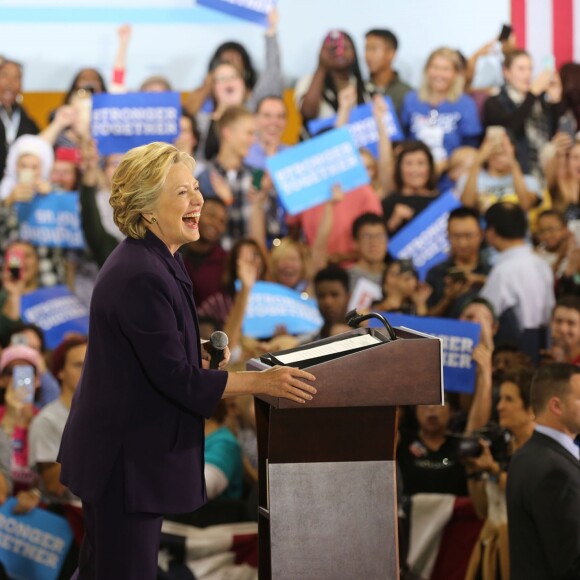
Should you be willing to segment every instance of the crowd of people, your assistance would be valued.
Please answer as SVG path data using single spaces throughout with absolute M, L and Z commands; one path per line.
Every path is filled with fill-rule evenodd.
M 444 407 L 401 408 L 397 454 L 401 511 L 420 493 L 468 496 L 485 525 L 468 559 L 467 578 L 505 579 L 509 576 L 506 493 L 508 467 L 513 453 L 532 437 L 538 420 L 555 411 L 548 399 L 532 392 L 532 368 L 557 363 L 580 364 L 580 139 L 580 64 L 566 63 L 558 70 L 548 66 L 536 76 L 530 54 L 516 47 L 515 37 L 491 42 L 468 58 L 456 47 L 440 47 L 427 56 L 420 85 L 413 89 L 393 68 L 399 41 L 393 31 L 370 29 L 364 39 L 365 79 L 352 37 L 337 29 L 324 35 L 315 63 L 294 86 L 294 104 L 302 119 L 301 140 L 310 139 L 308 121 L 336 116 L 336 127 L 345 125 L 354 106 L 369 103 L 379 131 L 378 154 L 360 150 L 371 184 L 348 193 L 335 185 L 324 203 L 294 216 L 287 215 L 266 168 L 266 159 L 294 145 L 281 141 L 288 122 L 288 100 L 277 33 L 278 15 L 273 10 L 265 36 L 265 69 L 257 72 L 245 47 L 230 41 L 216 48 L 201 83 L 185 97 L 175 147 L 196 158 L 195 173 L 205 200 L 199 224 L 200 240 L 181 249 L 191 282 L 203 337 L 222 329 L 229 335 L 233 367 L 242 368 L 249 358 L 343 332 L 350 298 L 361 278 L 374 284 L 379 293 L 368 309 L 477 322 L 481 327 L 480 341 L 472 353 L 477 380 L 472 394 L 446 393 Z M 110 84 L 97 69 L 81 69 L 42 132 L 21 102 L 24 72 L 15 55 L 5 55 L 0 62 L 0 245 L 4 258 L 0 296 L 0 500 L 16 495 L 18 512 L 42 506 L 60 513 L 76 499 L 59 481 L 58 446 L 83 364 L 87 338 L 69 335 L 52 353 L 46 349 L 42 330 L 22 319 L 21 298 L 41 288 L 64 284 L 87 306 L 98 271 L 123 237 L 115 224 L 108 200 L 121 153 L 100 157 L 90 132 L 91 94 L 123 91 L 131 29 L 119 28 L 119 44 Z M 203 526 L 235 519 L 256 519 L 257 452 L 252 403 L 250 398 L 222 403 L 206 425 L 205 475 L 210 504 L 181 521 Z M 258 280 L 273 282 L 315 298 L 324 324 L 309 337 L 291 335 L 282 324 L 268 337 L 244 336 L 243 322 L 252 289 Z M 79 213 L 87 247 L 75 251 L 36 245 L 22 239 L 17 208 L 36 197 L 79 191 Z M 389 240 L 450 189 L 462 205 L 450 212 L 447 225 L 449 257 L 430 269 L 423 282 L 413 261 L 389 256 Z M 36 395 L 27 403 L 13 385 L 15 366 L 33 366 Z M 385 96 L 390 96 L 405 138 L 393 143 L 384 127 Z M 164 77 L 146 78 L 138 91 L 169 91 L 172 87 Z M 484 58 L 496 62 L 504 75 L 481 79 Z M 537 384 L 567 381 L 542 369 Z M 475 452 L 466 452 L 464 441 L 470 437 L 479 443 Z M 570 434 L 578 427 L 563 420 Z M 564 400 L 564 389 L 551 394 Z

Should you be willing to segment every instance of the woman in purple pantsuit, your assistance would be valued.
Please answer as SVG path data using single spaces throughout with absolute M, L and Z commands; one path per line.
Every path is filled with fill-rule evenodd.
M 85 534 L 80 556 L 78 578 L 104 580 L 154 580 L 163 513 L 191 512 L 206 502 L 204 476 L 204 417 L 210 417 L 221 397 L 261 392 L 302 402 L 311 399 L 316 389 L 301 380 L 313 381 L 315 377 L 304 371 L 279 366 L 264 372 L 229 373 L 222 370 L 209 370 L 202 357 L 192 286 L 178 250 L 181 245 L 199 240 L 198 225 L 203 203 L 197 180 L 192 177 L 194 160 L 168 144 L 154 143 L 127 152 L 114 175 L 111 199 L 116 225 L 128 237 L 113 251 L 100 272 L 92 298 L 88 348 L 81 381 L 75 395 L 60 449 L 61 481 L 84 502 Z M 222 369 L 230 357 L 227 350 Z

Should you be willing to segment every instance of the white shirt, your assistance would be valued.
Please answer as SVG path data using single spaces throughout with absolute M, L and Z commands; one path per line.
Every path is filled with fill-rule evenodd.
M 580 460 L 580 448 L 575 444 L 571 438 L 564 433 L 558 430 L 542 425 L 536 425 L 535 430 L 540 433 L 549 437 L 557 442 L 569 452 L 578 460 Z
M 539 257 L 535 254 L 530 246 L 526 244 L 522 244 L 501 252 L 497 257 L 495 265 L 492 269 L 479 295 L 490 301 L 494 308 L 498 317 L 510 308 L 514 308 L 515 313 L 522 329 L 529 329 L 547 326 L 555 303 L 553 274 L 549 266 Z

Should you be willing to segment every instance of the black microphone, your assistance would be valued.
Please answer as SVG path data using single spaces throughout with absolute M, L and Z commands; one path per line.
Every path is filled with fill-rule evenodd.
M 369 319 L 374 318 L 380 321 L 385 327 L 389 335 L 391 340 L 396 340 L 397 338 L 393 328 L 385 317 L 378 313 L 373 312 L 363 315 L 359 315 L 355 308 L 346 314 L 345 319 L 347 325 L 353 328 L 357 328 L 361 322 Z
M 221 331 L 214 331 L 211 335 L 209 340 L 211 347 L 210 369 L 218 369 L 219 363 L 223 360 L 225 348 L 228 346 L 229 340 L 227 334 Z

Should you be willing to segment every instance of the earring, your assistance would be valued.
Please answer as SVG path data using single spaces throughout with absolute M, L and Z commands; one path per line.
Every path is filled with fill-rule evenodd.
M 156 222 L 157 224 L 157 219 L 154 217 L 151 218 L 151 223 L 155 224 Z

